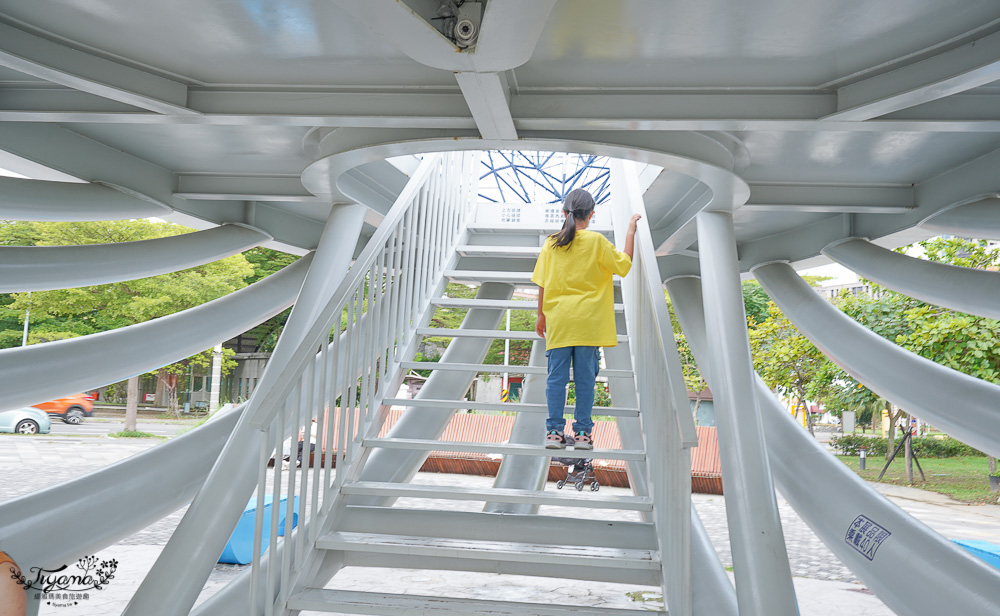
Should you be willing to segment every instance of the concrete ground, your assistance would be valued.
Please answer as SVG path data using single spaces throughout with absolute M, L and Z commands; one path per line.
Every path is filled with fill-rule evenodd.
M 385 590 L 385 580 L 394 580 L 388 591 L 461 597 L 512 599 L 541 603 L 562 602 L 574 605 L 639 608 L 658 606 L 659 591 L 646 587 L 622 584 L 585 584 L 564 580 L 459 572 L 398 570 L 347 569 L 337 575 L 327 587 L 360 590 Z M 97 469 L 156 445 L 157 439 L 113 439 L 97 436 L 26 436 L 4 435 L 0 437 L 0 477 L 32 476 L 32 483 L 0 482 L 0 502 Z M 800 607 L 801 615 L 839 615 L 880 616 L 894 613 L 864 587 L 816 537 L 780 496 L 779 507 Z M 115 578 L 102 590 L 90 592 L 87 598 L 55 600 L 43 605 L 40 613 L 47 616 L 102 616 L 121 613 L 183 514 L 183 509 L 95 555 L 102 560 L 117 559 Z M 1000 506 L 966 505 L 937 494 L 906 487 L 875 484 L 896 504 L 950 539 L 980 539 L 1000 544 Z M 725 499 L 719 496 L 693 495 L 694 503 L 724 565 L 731 566 L 725 517 Z M 425 473 L 418 475 L 417 482 L 441 485 L 491 486 L 493 478 Z M 243 566 L 217 564 L 202 594 L 202 601 L 245 570 Z M 541 511 L 548 515 L 570 515 L 572 511 L 551 506 Z M 428 503 L 418 499 L 402 499 L 398 506 L 421 507 Z M 482 504 L 450 501 L 454 508 L 474 510 Z M 600 494 L 628 494 L 626 489 L 604 487 Z M 627 519 L 633 512 L 605 512 L 616 519 Z M 86 522 L 80 521 L 81 532 L 86 532 Z

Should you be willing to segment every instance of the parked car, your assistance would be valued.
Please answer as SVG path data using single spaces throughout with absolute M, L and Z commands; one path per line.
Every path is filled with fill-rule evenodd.
M 31 406 L 40 409 L 51 415 L 61 418 L 65 423 L 72 424 L 80 424 L 85 417 L 91 417 L 93 414 L 93 396 L 89 394 L 82 394 L 82 393 Z
M 26 407 L 3 412 L 0 412 L 0 433 L 40 434 L 48 434 L 51 430 L 51 420 L 45 412 L 33 407 Z

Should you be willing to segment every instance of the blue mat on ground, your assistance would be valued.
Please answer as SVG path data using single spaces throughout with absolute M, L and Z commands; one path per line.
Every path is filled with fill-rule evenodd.
M 249 500 L 246 507 L 220 557 L 218 563 L 247 564 L 251 562 L 253 554 L 255 520 L 257 507 L 257 496 Z M 269 545 L 271 525 L 271 516 L 273 495 L 267 494 L 264 499 L 265 503 L 264 507 L 261 551 L 262 555 Z M 287 498 L 282 498 L 278 507 L 278 536 L 285 536 Z M 299 497 L 295 495 L 293 504 L 292 529 L 297 525 L 297 514 Z
M 952 541 L 962 547 L 972 554 L 983 560 L 996 568 L 1000 568 L 1000 545 L 985 541 L 977 540 L 954 540 Z

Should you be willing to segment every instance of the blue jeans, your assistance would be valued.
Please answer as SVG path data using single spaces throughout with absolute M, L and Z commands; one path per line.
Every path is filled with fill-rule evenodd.
M 546 424 L 546 431 L 556 430 L 563 431 L 565 427 L 564 415 L 566 399 L 566 387 L 569 381 L 569 374 L 571 362 L 574 372 L 575 391 L 576 401 L 573 428 L 574 432 L 591 432 L 593 427 L 592 412 L 596 377 L 599 373 L 600 347 L 588 346 L 573 346 L 547 350 L 548 372 L 546 391 L 548 417 Z

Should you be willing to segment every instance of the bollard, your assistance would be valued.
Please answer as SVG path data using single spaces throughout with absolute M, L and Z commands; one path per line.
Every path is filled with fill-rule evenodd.
M 866 470 L 866 447 L 863 446 L 859 448 L 859 470 Z

